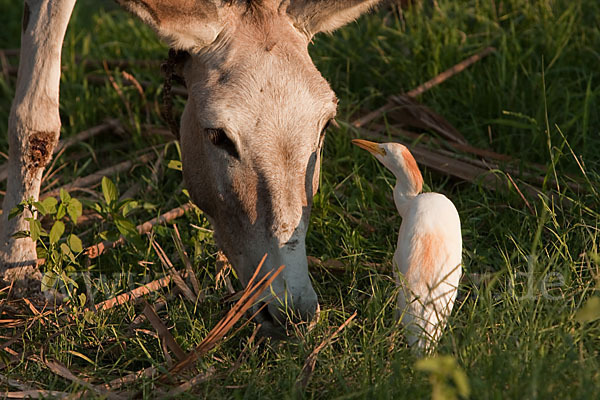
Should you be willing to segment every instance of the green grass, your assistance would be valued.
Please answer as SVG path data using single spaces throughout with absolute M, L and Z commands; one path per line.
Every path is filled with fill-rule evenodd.
M 415 8 L 402 16 L 383 11 L 363 18 L 330 36 L 320 35 L 310 49 L 314 61 L 340 97 L 339 120 L 350 121 L 362 111 L 382 105 L 388 95 L 406 92 L 489 45 L 497 47 L 497 52 L 425 94 L 419 99 L 448 119 L 474 145 L 544 165 L 546 178 L 558 177 L 560 188 L 555 198 L 530 198 L 533 215 L 515 192 L 496 192 L 425 170 L 426 189 L 445 193 L 456 205 L 462 219 L 465 273 L 485 274 L 481 282 L 464 281 L 450 322 L 437 353 L 454 357 L 468 376 L 473 399 L 533 398 L 600 398 L 600 322 L 575 323 L 575 314 L 595 291 L 599 274 L 600 184 L 600 3 L 596 0 L 498 0 L 438 0 L 439 8 L 431 13 Z M 416 359 L 403 343 L 401 328 L 394 323 L 395 288 L 391 274 L 391 260 L 400 220 L 391 200 L 392 177 L 373 159 L 349 143 L 356 133 L 345 128 L 329 130 L 325 146 L 320 190 L 315 199 L 307 241 L 308 253 L 319 258 L 341 260 L 347 268 L 342 274 L 316 268 L 311 274 L 323 311 L 315 330 L 279 344 L 248 345 L 252 324 L 201 361 L 200 368 L 214 367 L 221 375 L 195 387 L 189 398 L 422 398 L 432 395 L 428 375 L 415 369 Z M 108 135 L 71 148 L 56 164 L 69 163 L 61 172 L 61 184 L 131 156 L 137 150 L 162 141 L 141 136 L 139 125 L 148 122 L 139 94 L 133 87 L 122 88 L 132 116 L 110 84 L 96 85 L 85 80 L 90 71 L 75 61 L 75 55 L 96 59 L 159 59 L 167 52 L 148 28 L 116 8 L 98 8 L 94 2 L 78 2 L 65 40 L 61 89 L 63 138 L 95 125 L 108 117 L 117 117 L 128 127 L 126 137 Z M 58 314 L 48 318 L 62 325 L 34 323 L 28 330 L 0 328 L 3 339 L 20 337 L 12 349 L 58 359 L 77 375 L 98 384 L 152 365 L 166 365 L 158 340 L 129 326 L 142 309 L 129 303 L 86 320 L 79 316 L 67 324 Z M 214 287 L 216 247 L 209 232 L 191 226 L 210 227 L 203 215 L 191 212 L 177 222 L 185 244 L 194 259 L 198 278 L 208 290 L 205 302 L 195 305 L 175 296 L 159 314 L 184 350 L 197 345 L 231 306 L 220 302 L 227 290 Z M 152 170 L 151 165 L 138 166 L 132 173 L 112 177 L 123 192 L 137 181 L 147 188 L 135 197 L 156 207 L 134 214 L 137 223 L 184 203 L 180 172 L 165 167 L 166 162 Z M 131 272 L 133 283 L 163 275 L 158 259 L 146 239 L 144 248 L 126 245 L 99 258 L 91 268 L 92 275 Z M 40 388 L 75 392 L 82 388 L 25 359 L 0 372 Z M 305 392 L 295 389 L 295 381 L 310 351 L 356 310 L 359 316 L 318 357 L 316 369 Z M 21 5 L 2 0 L 0 48 L 18 48 Z M 162 124 L 156 105 L 162 84 L 158 69 L 130 68 L 136 79 L 154 82 L 146 94 L 150 108 L 149 123 Z M 0 75 L 0 120 L 7 121 L 15 81 Z M 88 244 L 101 240 L 99 231 L 116 232 L 113 225 L 71 228 Z M 155 236 L 170 256 L 175 253 L 170 226 L 155 230 Z M 156 383 L 142 378 L 132 388 L 146 398 L 155 394 Z M 122 281 L 98 294 L 96 301 L 128 289 L 128 283 Z M 566 187 L 567 173 L 582 181 L 585 190 L 578 194 Z M 0 150 L 7 153 L 6 124 L 0 126 Z M 235 373 L 226 373 L 243 351 L 244 358 Z M 165 151 L 165 160 L 178 158 L 175 145 Z M 544 192 L 557 191 L 557 186 L 546 180 Z M 166 290 L 149 297 L 153 301 L 169 294 Z M 569 149 L 569 145 L 583 167 L 587 181 Z M 155 264 L 143 267 L 138 261 L 149 261 Z M 153 330 L 147 322 L 140 328 Z

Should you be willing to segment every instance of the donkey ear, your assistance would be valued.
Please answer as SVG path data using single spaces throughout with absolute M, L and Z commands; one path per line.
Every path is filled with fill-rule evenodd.
M 295 21 L 297 26 L 305 31 L 310 37 L 320 32 L 331 32 L 340 27 L 354 20 L 381 1 L 379 0 L 288 0 L 287 12 Z
M 202 48 L 212 43 L 216 38 L 224 25 L 218 9 L 212 0 L 116 0 L 121 6 L 128 10 L 154 29 L 162 39 L 166 41 L 172 48 L 179 50 L 192 50 Z

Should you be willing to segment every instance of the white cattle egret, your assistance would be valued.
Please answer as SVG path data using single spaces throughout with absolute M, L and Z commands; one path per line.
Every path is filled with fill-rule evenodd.
M 409 344 L 425 351 L 433 349 L 443 330 L 456 298 L 458 284 L 462 274 L 461 260 L 462 242 L 459 215 L 453 203 L 444 195 L 437 193 L 421 193 L 423 180 L 415 159 L 406 147 L 398 143 L 375 143 L 364 140 L 356 139 L 353 143 L 371 153 L 387 168 L 395 175 L 396 179 L 393 195 L 396 207 L 402 218 L 396 250 L 393 258 L 396 280 L 400 288 L 398 298 L 398 316 L 405 327 Z

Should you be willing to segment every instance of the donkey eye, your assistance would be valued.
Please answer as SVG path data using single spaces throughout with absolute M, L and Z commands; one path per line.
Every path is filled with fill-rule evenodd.
M 327 130 L 331 124 L 332 123 L 332 119 L 328 121 L 327 122 L 321 132 L 319 140 L 319 146 L 321 146 Z
M 230 156 L 239 159 L 239 154 L 234 143 L 227 135 L 224 129 L 220 128 L 207 128 L 205 131 L 209 140 L 213 145 L 222 149 L 228 152 Z
M 325 134 L 327 130 L 331 124 L 331 120 L 329 120 L 325 125 L 322 131 L 321 136 L 325 135 Z

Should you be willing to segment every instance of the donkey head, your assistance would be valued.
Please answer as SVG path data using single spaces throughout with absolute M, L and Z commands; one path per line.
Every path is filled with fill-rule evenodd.
M 305 238 L 313 196 L 319 185 L 320 152 L 327 123 L 335 117 L 337 101 L 335 95 L 310 59 L 307 47 L 313 35 L 323 31 L 331 31 L 355 18 L 380 0 L 119 0 L 152 27 L 175 48 L 190 53 L 181 70 L 190 93 L 181 121 L 180 139 L 183 159 L 184 179 L 194 201 L 209 217 L 214 227 L 216 240 L 231 262 L 244 285 L 248 282 L 263 255 L 268 254 L 262 274 L 283 265 L 287 266 L 273 284 L 271 294 L 278 297 L 261 317 L 284 322 L 281 305 L 304 319 L 310 318 L 317 308 L 317 297 L 309 279 L 305 247 Z

